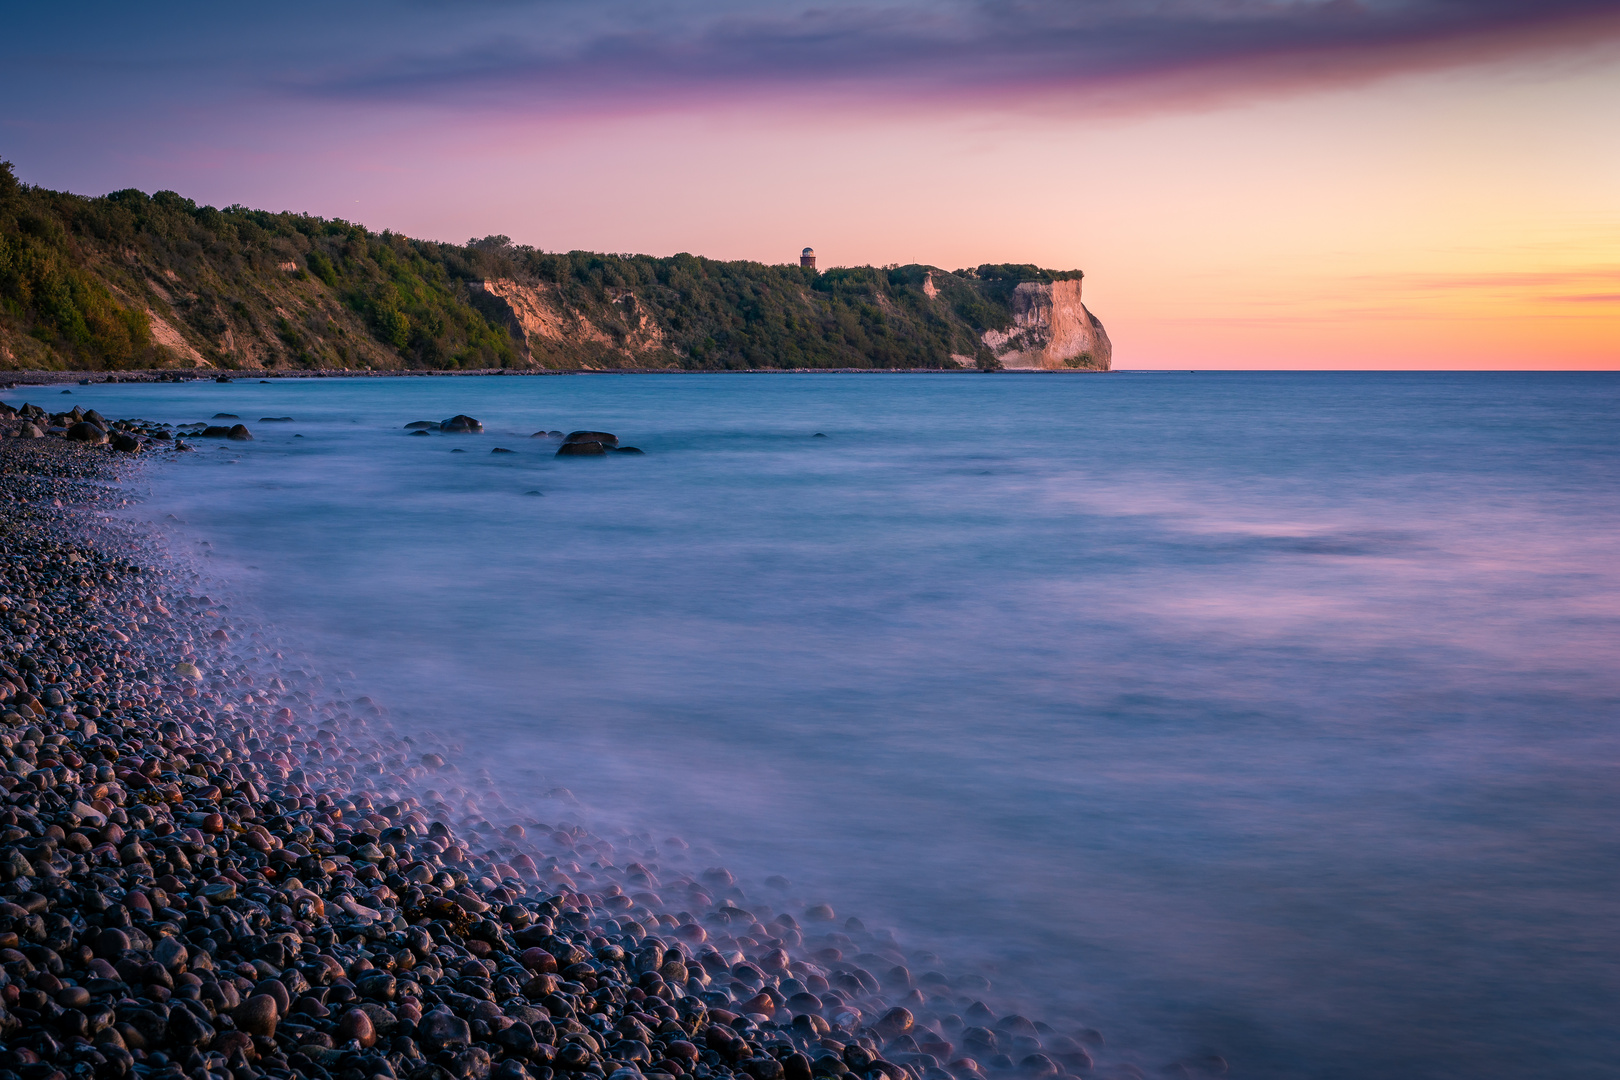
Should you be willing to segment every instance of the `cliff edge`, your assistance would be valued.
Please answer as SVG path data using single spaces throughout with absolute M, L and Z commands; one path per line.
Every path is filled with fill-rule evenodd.
M 921 264 L 829 267 L 712 260 L 685 253 L 668 256 L 542 251 L 495 235 L 451 245 L 310 215 L 203 206 L 172 191 L 121 190 L 95 199 L 22 184 L 0 160 L 0 369 L 452 370 L 525 369 L 580 370 L 913 369 L 1107 369 L 1112 351 L 1100 323 L 1080 304 L 1080 271 L 994 263 L 951 271 Z
M 676 357 L 669 345 L 664 330 L 630 289 L 607 289 L 606 318 L 593 318 L 589 307 L 568 303 L 553 283 L 523 283 L 509 279 L 487 279 L 466 284 L 475 306 L 495 323 L 506 327 L 525 366 L 605 369 L 620 366 L 660 367 L 673 365 Z
M 1018 284 L 1011 295 L 1012 327 L 985 331 L 981 338 L 1003 367 L 1010 370 L 1110 370 L 1112 345 L 1100 321 L 1081 303 L 1081 279 L 1051 281 L 1026 281 Z

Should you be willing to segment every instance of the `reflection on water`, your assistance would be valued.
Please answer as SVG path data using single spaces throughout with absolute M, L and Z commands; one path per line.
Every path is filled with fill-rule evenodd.
M 784 872 L 804 890 L 980 967 L 1030 1013 L 1096 1027 L 1151 1066 L 1181 1054 L 1220 1052 L 1241 1076 L 1610 1076 L 1617 1053 L 1616 748 L 1620 381 L 1606 375 L 1115 375 L 1103 377 L 693 376 L 427 380 L 79 388 L 81 405 L 169 420 L 293 415 L 295 424 L 255 425 L 256 443 L 206 448 L 158 479 L 148 513 L 186 519 L 180 539 L 211 542 L 212 564 L 324 662 L 346 669 L 406 722 L 461 733 L 472 757 L 520 792 L 568 786 L 593 822 L 681 832 L 751 879 Z M 647 457 L 557 460 L 530 431 L 581 427 L 617 431 Z M 403 423 L 463 412 L 483 419 L 488 435 L 408 437 Z

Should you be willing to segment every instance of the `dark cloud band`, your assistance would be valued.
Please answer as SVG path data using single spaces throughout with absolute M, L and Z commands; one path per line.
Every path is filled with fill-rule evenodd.
M 473 42 L 438 49 L 406 48 L 338 69 L 311 71 L 295 80 L 301 91 L 325 97 L 505 100 L 524 107 L 661 101 L 762 92 L 883 91 L 973 97 L 1097 88 L 1138 80 L 1205 76 L 1214 81 L 1279 76 L 1301 81 L 1458 62 L 1506 51 L 1620 35 L 1620 0 L 1484 0 L 1025 0 L 986 2 L 972 4 L 757 7 L 745 12 L 716 11 L 697 5 L 641 26 L 627 9 L 601 5 L 584 25 L 573 21 L 566 44 L 547 39 L 545 9 L 511 8 L 512 26 Z

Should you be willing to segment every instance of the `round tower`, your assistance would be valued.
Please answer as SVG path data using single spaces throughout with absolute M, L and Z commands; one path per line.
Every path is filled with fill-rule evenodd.
M 812 247 L 805 247 L 801 253 L 800 262 L 801 267 L 816 269 L 816 255 Z

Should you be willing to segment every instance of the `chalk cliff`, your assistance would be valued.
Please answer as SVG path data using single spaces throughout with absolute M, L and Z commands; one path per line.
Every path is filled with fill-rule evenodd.
M 0 161 L 0 369 L 122 369 L 193 368 L 312 370 L 650 369 L 654 370 L 1107 368 L 1111 350 L 1101 326 L 1080 303 L 1080 272 L 1020 264 L 987 264 L 950 271 L 922 264 L 816 267 L 674 256 L 545 252 L 492 235 L 457 246 L 302 215 L 204 206 L 169 190 L 148 195 L 131 188 L 93 199 L 25 185 Z
M 1028 369 L 1061 370 L 1065 369 L 1110 370 L 1112 345 L 1100 321 L 1086 309 L 1081 301 L 1081 279 L 1052 281 L 1026 281 L 1018 284 L 1011 297 L 1012 326 L 1004 330 L 987 330 L 981 337 L 1003 367 L 1011 370 Z

